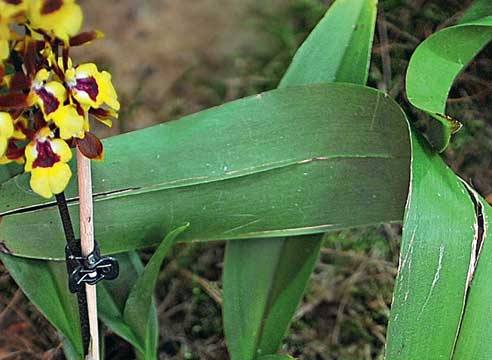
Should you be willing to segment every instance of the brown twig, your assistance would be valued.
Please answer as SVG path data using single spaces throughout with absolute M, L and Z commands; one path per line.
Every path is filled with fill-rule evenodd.
M 190 271 L 186 269 L 178 269 L 179 273 L 186 278 L 196 283 L 219 305 L 222 306 L 223 301 L 221 292 L 215 287 L 211 286 L 210 282 L 203 278 L 198 275 L 194 274 Z

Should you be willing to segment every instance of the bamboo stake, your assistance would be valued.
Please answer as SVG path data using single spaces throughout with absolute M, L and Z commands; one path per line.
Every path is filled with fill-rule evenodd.
M 77 158 L 78 182 L 80 201 L 80 231 L 82 256 L 88 256 L 94 249 L 93 206 L 91 168 L 90 160 L 87 158 L 77 149 Z M 87 297 L 87 302 L 90 333 L 90 341 L 88 354 L 85 360 L 99 360 L 99 345 L 98 322 L 97 309 L 96 286 L 86 284 L 85 289 Z

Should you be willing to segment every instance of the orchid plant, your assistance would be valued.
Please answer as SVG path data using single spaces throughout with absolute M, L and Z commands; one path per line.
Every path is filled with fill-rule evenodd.
M 427 142 L 408 120 L 402 108 L 384 92 L 366 87 L 377 15 L 378 0 L 336 0 L 297 52 L 277 89 L 219 106 L 169 123 L 104 140 L 113 153 L 104 166 L 94 166 L 95 224 L 102 254 L 116 254 L 122 274 L 112 285 L 98 284 L 99 317 L 109 329 L 133 345 L 137 360 L 158 358 L 157 308 L 152 296 L 160 274 L 160 266 L 175 242 L 227 240 L 220 297 L 227 350 L 232 360 L 287 360 L 282 343 L 320 253 L 325 232 L 386 222 L 403 222 L 401 255 L 389 321 L 385 359 L 490 359 L 492 344 L 483 334 L 492 333 L 491 289 L 489 281 L 492 270 L 492 209 L 469 184 L 456 176 L 439 155 L 457 128 L 446 113 L 446 101 L 454 80 L 480 50 L 492 41 L 492 6 L 489 0 L 475 0 L 458 24 L 440 30 L 421 43 L 412 56 L 406 78 L 407 95 L 412 105 L 438 121 L 432 120 Z M 91 132 L 91 117 L 109 126 L 118 115 L 119 105 L 110 75 L 93 64 L 74 65 L 68 51 L 103 36 L 97 31 L 80 33 L 83 12 L 73 0 L 0 0 L 0 162 L 22 162 L 33 192 L 47 198 L 64 191 L 72 174 L 68 164 L 74 146 L 89 159 L 103 159 L 103 143 Z M 59 212 L 54 203 L 31 194 L 26 175 L 6 174 L 0 184 L 0 260 L 26 295 L 59 331 L 67 358 L 83 360 L 85 348 L 78 326 L 81 322 L 76 301 L 66 288 L 65 241 L 59 222 L 50 221 Z M 135 250 L 152 245 L 158 248 L 144 267 Z M 75 189 L 66 191 L 75 200 Z
M 112 120 L 118 117 L 119 104 L 110 73 L 99 70 L 95 64 L 89 63 L 75 65 L 70 57 L 70 47 L 83 45 L 103 36 L 99 31 L 79 32 L 84 18 L 81 8 L 74 0 L 0 0 L 0 164 L 6 164 L 13 161 L 24 164 L 24 170 L 31 173 L 30 184 L 33 191 L 46 199 L 65 191 L 72 174 L 67 162 L 73 157 L 70 148 L 77 147 L 88 159 L 103 160 L 103 147 L 101 142 L 91 131 L 90 119 L 94 119 L 108 126 L 112 126 Z

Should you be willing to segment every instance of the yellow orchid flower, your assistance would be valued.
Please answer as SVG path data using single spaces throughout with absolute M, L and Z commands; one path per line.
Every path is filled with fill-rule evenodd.
M 14 120 L 14 131 L 12 137 L 13 139 L 18 140 L 25 140 L 27 137 L 25 133 L 24 134 L 24 130 L 28 128 L 28 120 L 24 117 L 22 116 Z
M 23 130 L 27 128 L 28 121 L 23 117 L 17 118 L 13 122 L 10 113 L 0 112 L 0 129 L 5 128 L 7 134 L 11 133 L 11 136 L 7 138 L 5 151 L 2 153 L 0 150 L 0 165 L 9 163 L 15 161 L 21 164 L 24 162 L 24 156 L 22 148 L 17 148 L 13 143 L 13 141 L 25 140 L 26 136 L 23 131 Z M 5 144 L 4 140 L 0 140 L 0 148 Z M 0 130 L 0 139 L 4 131 Z M 12 132 L 9 130 L 12 122 Z
M 25 171 L 31 173 L 30 185 L 33 191 L 46 198 L 64 191 L 72 175 L 67 163 L 72 156 L 68 141 L 89 159 L 102 160 L 104 155 L 103 143 L 90 131 L 89 115 L 111 127 L 112 120 L 117 118 L 120 106 L 109 72 L 99 71 L 96 65 L 91 63 L 73 66 L 69 52 L 72 47 L 83 45 L 103 36 L 99 31 L 80 32 L 83 16 L 81 8 L 75 0 L 0 0 L 0 109 L 10 112 L 0 112 L 0 165 L 15 161 L 24 164 Z M 26 31 L 18 31 L 24 27 Z
M 19 151 L 23 149 L 16 149 L 16 152 L 13 154 L 8 156 L 7 154 L 4 155 L 0 157 L 0 165 L 2 165 L 10 163 L 15 161 L 16 163 L 20 164 L 24 164 L 24 156 L 23 152 Z M 14 156 L 15 154 L 15 158 Z
M 74 105 L 66 105 L 61 107 L 53 113 L 52 118 L 55 124 L 60 130 L 60 137 L 67 140 L 73 137 L 83 139 L 85 132 L 85 124 L 84 117 L 80 115 Z
M 105 106 L 117 112 L 120 107 L 114 87 L 111 80 L 111 75 L 105 71 L 100 72 L 95 64 L 91 63 L 85 63 L 74 68 L 70 67 L 65 71 L 65 80 L 67 85 L 70 90 L 72 95 L 85 109 L 92 108 L 97 109 Z
M 67 162 L 71 159 L 72 153 L 67 143 L 63 140 L 53 138 L 53 133 L 47 126 L 38 131 L 34 140 L 27 145 L 25 151 L 26 160 L 25 169 L 26 172 L 31 172 L 31 177 L 30 184 L 33 191 L 46 198 L 50 198 L 55 194 L 62 193 L 68 184 L 72 174 Z
M 6 112 L 0 112 L 0 156 L 5 155 L 7 148 L 9 139 L 11 138 L 14 132 L 14 126 L 12 118 L 10 114 Z
M 67 91 L 63 84 L 55 80 L 46 82 L 50 76 L 49 72 L 45 69 L 41 69 L 36 75 L 33 81 L 31 98 L 30 102 L 38 105 L 41 109 L 46 119 L 47 120 L 51 120 L 56 111 L 63 106 L 63 104 L 67 98 Z
M 80 30 L 83 19 L 83 14 L 79 5 L 73 0 L 31 0 L 28 10 L 28 18 L 30 21 L 30 25 L 33 29 L 43 31 L 48 34 L 60 39 L 68 44 L 70 37 L 76 35 Z

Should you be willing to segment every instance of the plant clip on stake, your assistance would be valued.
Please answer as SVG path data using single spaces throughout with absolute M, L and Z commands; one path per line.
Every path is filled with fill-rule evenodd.
M 119 271 L 119 266 L 117 260 L 111 257 L 101 257 L 98 246 L 94 239 L 93 215 L 92 188 L 90 161 L 77 149 L 78 180 L 80 201 L 80 229 L 81 241 L 76 241 L 64 193 L 56 195 L 57 202 L 67 243 L 65 251 L 68 276 L 68 284 L 70 292 L 77 293 L 81 331 L 84 348 L 84 354 L 88 360 L 99 359 L 99 346 L 97 312 L 96 283 L 103 279 L 111 280 L 117 278 Z
M 104 258 L 100 258 L 98 246 L 95 243 L 94 237 L 93 214 L 92 184 L 90 159 L 86 158 L 77 147 L 77 159 L 78 181 L 80 204 L 80 239 L 81 251 L 83 259 L 83 268 L 78 268 L 79 271 L 74 274 L 78 280 L 76 284 L 85 284 L 85 291 L 87 303 L 87 309 L 90 337 L 88 353 L 86 359 L 89 360 L 99 360 L 99 342 L 96 289 L 96 283 L 104 278 L 113 279 L 118 275 L 118 266 L 116 260 L 108 257 Z M 69 286 L 73 287 L 74 276 L 70 276 L 69 281 Z M 79 291 L 84 291 L 83 286 Z

